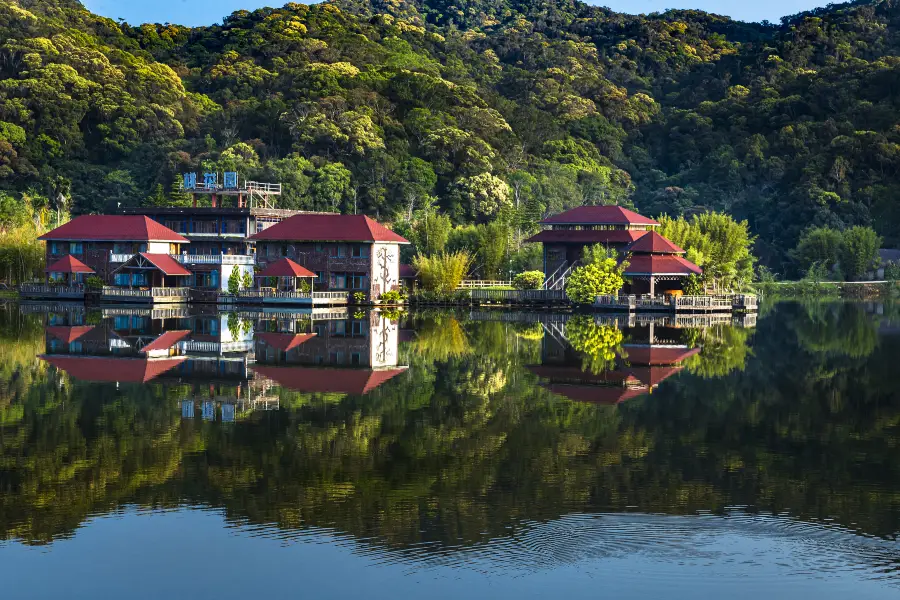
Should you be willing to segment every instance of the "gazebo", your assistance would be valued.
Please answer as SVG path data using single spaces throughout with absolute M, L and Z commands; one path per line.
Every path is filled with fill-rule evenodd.
M 309 292 L 312 293 L 313 287 L 313 279 L 317 278 L 316 274 L 286 257 L 271 263 L 264 269 L 255 275 L 258 278 L 277 278 L 280 284 L 275 287 L 279 291 L 298 292 L 298 279 L 309 279 Z
M 691 275 L 701 275 L 703 271 L 700 267 L 684 258 L 685 251 L 655 231 L 649 231 L 629 246 L 626 252 L 630 254 L 624 275 L 633 280 L 631 293 L 649 293 L 652 297 L 656 292 L 657 283 L 660 283 L 665 291 L 683 289 L 684 280 Z
M 45 270 L 50 280 L 56 280 L 63 279 L 67 285 L 72 286 L 83 283 L 83 279 L 86 274 L 95 274 L 95 271 L 76 258 L 71 255 L 67 255 L 48 266 Z M 54 277 L 60 275 L 63 277 Z

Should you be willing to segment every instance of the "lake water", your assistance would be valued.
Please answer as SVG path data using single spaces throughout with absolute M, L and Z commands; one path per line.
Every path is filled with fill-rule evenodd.
M 31 305 L 0 307 L 0 573 L 3 598 L 394 598 L 600 598 L 898 598 L 900 588 L 900 307 L 880 304 L 784 304 L 766 306 L 757 319 L 649 319 L 493 312 L 217 314 L 174 309 L 108 309 Z

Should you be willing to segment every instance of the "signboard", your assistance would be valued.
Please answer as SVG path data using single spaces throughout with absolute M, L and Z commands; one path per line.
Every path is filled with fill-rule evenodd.
M 183 173 L 183 185 L 184 189 L 192 190 L 196 188 L 197 177 L 196 173 Z
M 218 174 L 216 173 L 204 173 L 204 184 L 207 189 L 213 189 L 217 188 Z
M 238 172 L 224 172 L 224 188 L 229 189 L 238 189 Z

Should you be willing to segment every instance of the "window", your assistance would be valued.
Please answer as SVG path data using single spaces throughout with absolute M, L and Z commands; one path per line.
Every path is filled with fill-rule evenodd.
M 362 273 L 353 273 L 350 277 L 352 289 L 357 290 L 364 290 L 368 288 L 368 278 L 366 274 Z
M 71 242 L 69 246 L 69 253 L 75 255 L 79 255 L 83 253 L 83 247 L 82 243 L 78 242 Z
M 324 252 L 325 248 L 324 249 L 324 244 L 318 242 L 315 246 L 315 252 L 320 253 Z
M 144 286 L 148 284 L 147 274 L 143 272 L 138 272 L 133 274 L 132 280 L 133 286 Z
M 346 247 L 341 244 L 336 244 L 329 247 L 329 255 L 333 257 L 342 258 L 346 256 Z
M 315 285 L 325 285 L 326 281 L 326 278 L 325 271 L 316 271 L 316 278 L 314 282 Z
M 330 289 L 340 290 L 347 289 L 347 273 L 332 273 L 331 276 Z
M 147 252 L 148 247 L 147 243 L 143 243 L 138 245 L 138 252 Z
M 355 366 L 357 366 L 361 365 L 361 354 L 357 352 L 355 352 L 351 354 L 351 364 Z
M 353 320 L 351 332 L 353 337 L 366 337 L 368 332 L 368 325 L 365 321 L 357 320 Z
M 369 258 L 369 249 L 368 245 L 354 245 L 352 248 L 352 258 Z
M 344 364 L 344 352 L 331 352 L 329 356 L 329 363 L 336 365 Z
M 115 284 L 119 286 L 128 286 L 130 281 L 129 273 L 116 273 L 114 280 Z
M 51 242 L 50 247 L 50 254 L 55 255 L 59 253 L 58 244 L 55 242 Z

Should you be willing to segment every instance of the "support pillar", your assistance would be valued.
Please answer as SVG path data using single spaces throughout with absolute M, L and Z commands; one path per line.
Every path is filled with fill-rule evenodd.
M 650 292 L 649 292 L 651 297 L 655 297 L 655 288 L 656 278 L 652 276 L 650 278 Z
M 217 196 L 216 194 L 212 194 L 211 197 L 211 205 L 213 208 L 217 208 Z

